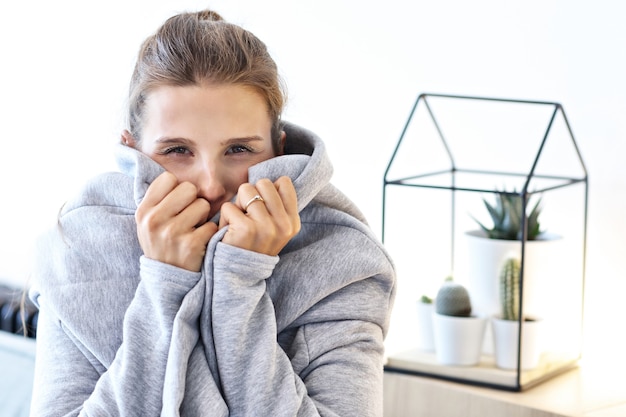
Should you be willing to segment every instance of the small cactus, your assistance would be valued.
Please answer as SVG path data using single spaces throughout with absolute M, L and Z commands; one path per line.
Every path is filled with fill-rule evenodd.
M 518 259 L 514 258 L 508 258 L 505 262 L 501 270 L 500 277 L 500 297 L 502 312 L 502 319 L 507 320 L 519 320 L 519 293 L 520 263 Z
M 464 317 L 469 317 L 472 311 L 469 294 L 466 288 L 458 283 L 453 282 L 452 278 L 449 276 L 439 290 L 435 298 L 435 308 L 437 313 L 442 315 Z
M 420 302 L 421 302 L 425 304 L 432 304 L 433 300 L 432 298 L 431 298 L 426 295 L 422 295 L 420 298 Z

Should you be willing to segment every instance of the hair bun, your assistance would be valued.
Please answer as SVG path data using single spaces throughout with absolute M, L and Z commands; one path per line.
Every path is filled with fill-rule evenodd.
M 210 10 L 205 10 L 197 12 L 198 20 L 201 21 L 223 21 L 224 19 L 217 12 Z

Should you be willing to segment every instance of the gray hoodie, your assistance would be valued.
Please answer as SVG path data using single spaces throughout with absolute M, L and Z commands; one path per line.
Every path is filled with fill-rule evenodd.
M 80 194 L 63 206 L 58 226 L 40 240 L 31 297 L 40 307 L 35 378 L 31 415 L 138 416 L 382 416 L 383 339 L 387 331 L 395 290 L 395 275 L 391 260 L 354 205 L 328 182 L 333 171 L 321 141 L 309 131 L 287 123 L 287 154 L 251 167 L 248 181 L 290 175 L 297 191 L 302 229 L 277 256 L 268 256 L 221 243 L 225 228 L 211 238 L 201 272 L 191 272 L 144 257 L 138 242 L 134 214 L 149 185 L 164 169 L 142 153 L 120 145 L 118 155 L 121 172 L 104 174 L 88 182 Z

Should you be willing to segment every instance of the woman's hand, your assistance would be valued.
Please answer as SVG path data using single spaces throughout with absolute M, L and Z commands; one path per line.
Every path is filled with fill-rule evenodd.
M 295 190 L 290 177 L 281 177 L 273 183 L 268 179 L 261 179 L 254 185 L 246 182 L 239 187 L 235 203 L 224 203 L 221 208 L 220 229 L 228 224 L 229 228 L 222 241 L 228 244 L 245 249 L 273 256 L 277 255 L 291 239 L 299 232 L 301 224 L 297 206 L 297 198 Z M 245 207 L 257 194 L 263 199 L 254 201 Z
M 210 206 L 209 202 L 202 198 L 198 198 L 196 186 L 188 182 L 180 183 L 172 173 L 166 172 L 158 176 L 149 187 L 144 198 L 138 207 L 135 215 L 139 241 L 145 255 L 149 258 L 192 271 L 200 271 L 208 242 L 217 230 L 217 224 L 208 221 Z

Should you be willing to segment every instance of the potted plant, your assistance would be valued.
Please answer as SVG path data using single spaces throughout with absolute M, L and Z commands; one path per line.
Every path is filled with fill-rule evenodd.
M 449 276 L 439 290 L 435 298 L 435 312 L 433 316 L 433 329 L 435 344 L 435 350 L 437 361 L 445 365 L 452 365 L 471 366 L 479 362 L 486 325 L 486 319 L 472 314 L 472 306 L 469 294 L 465 287 L 453 281 Z
M 434 305 L 432 298 L 426 295 L 422 295 L 417 301 L 416 305 L 417 311 L 418 339 L 418 349 L 426 351 L 434 351 L 433 320 Z
M 514 194 L 510 194 L 502 192 L 497 194 L 496 202 L 495 206 L 490 204 L 487 200 L 483 199 L 483 202 L 489 213 L 494 226 L 489 228 L 475 218 L 474 219 L 490 239 L 518 240 L 522 240 L 522 212 L 523 210 L 521 197 L 514 190 Z M 527 240 L 534 240 L 538 238 L 542 232 L 539 221 L 541 197 L 532 209 L 526 220 Z
M 517 369 L 519 354 L 522 358 L 519 362 L 520 369 L 525 370 L 533 369 L 538 365 L 542 351 L 541 346 L 541 331 L 542 319 L 525 316 L 520 318 L 519 291 L 520 263 L 517 258 L 508 258 L 505 263 L 499 276 L 501 311 L 500 315 L 492 318 L 492 327 L 494 338 L 494 349 L 496 365 L 504 369 Z M 522 327 L 522 335 L 521 344 L 519 343 L 520 323 Z
M 499 312 L 498 286 L 498 276 L 505 261 L 512 257 L 521 258 L 522 244 L 524 244 L 523 269 L 524 295 L 524 310 L 530 314 L 542 315 L 542 293 L 539 276 L 545 272 L 552 256 L 553 244 L 557 241 L 556 236 L 546 233 L 541 227 L 539 218 L 542 210 L 541 198 L 538 199 L 528 214 L 524 213 L 522 197 L 518 192 L 501 192 L 496 193 L 495 205 L 483 198 L 483 201 L 493 225 L 489 227 L 472 216 L 481 228 L 466 233 L 469 242 L 468 253 L 468 275 L 472 298 L 477 312 L 482 315 L 491 316 Z M 525 242 L 522 225 L 525 216 L 526 236 Z

